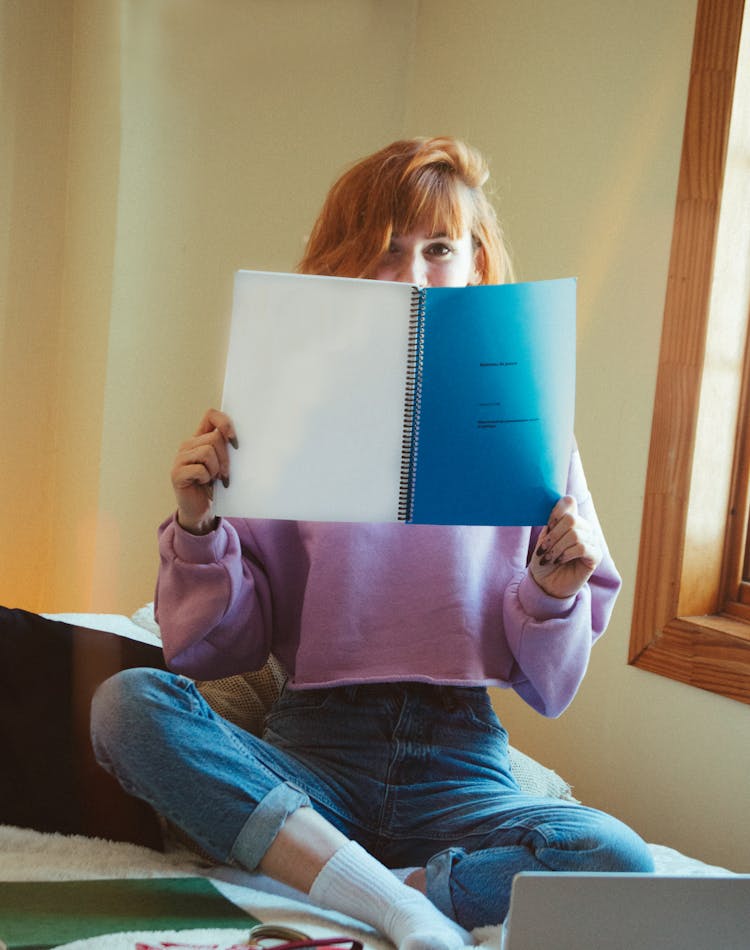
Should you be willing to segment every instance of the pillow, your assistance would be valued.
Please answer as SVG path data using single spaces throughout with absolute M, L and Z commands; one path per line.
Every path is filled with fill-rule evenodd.
M 137 610 L 131 615 L 130 620 L 137 625 L 148 631 L 161 639 L 160 629 L 154 614 L 154 603 L 153 601 L 146 604 Z
M 573 796 L 571 786 L 564 779 L 551 769 L 545 767 L 535 760 L 510 745 L 509 750 L 509 758 L 511 770 L 522 791 L 528 794 L 557 799 L 574 803 L 578 803 L 578 799 Z
M 196 681 L 196 686 L 210 706 L 222 717 L 254 735 L 260 735 L 263 731 L 265 715 L 280 694 L 287 676 L 278 660 L 272 654 L 266 663 L 260 670 L 210 681 Z

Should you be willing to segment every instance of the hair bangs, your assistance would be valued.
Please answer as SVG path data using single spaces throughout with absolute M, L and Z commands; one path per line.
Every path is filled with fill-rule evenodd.
M 448 166 L 435 165 L 419 168 L 403 182 L 394 196 L 392 219 L 392 228 L 394 234 L 407 234 L 418 228 L 430 235 L 444 235 L 454 240 L 473 227 L 471 198 L 465 185 L 457 179 Z

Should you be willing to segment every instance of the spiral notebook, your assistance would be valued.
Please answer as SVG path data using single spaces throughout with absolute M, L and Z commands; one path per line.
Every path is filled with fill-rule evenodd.
M 235 276 L 233 309 L 222 406 L 234 419 L 241 448 L 231 455 L 231 484 L 227 490 L 217 483 L 215 497 L 217 513 L 242 517 L 306 520 L 505 525 L 542 524 L 565 489 L 574 430 L 576 279 L 453 288 L 421 288 L 402 283 L 239 270 Z

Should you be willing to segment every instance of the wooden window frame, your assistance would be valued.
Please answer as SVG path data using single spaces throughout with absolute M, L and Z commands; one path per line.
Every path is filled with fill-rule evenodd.
M 706 377 L 709 318 L 722 191 L 745 0 L 699 0 L 697 13 L 651 437 L 629 655 L 629 664 L 750 704 L 750 603 L 742 603 L 748 590 L 741 573 L 747 539 L 750 442 L 750 341 L 745 346 L 742 393 L 738 384 L 734 416 L 722 403 L 709 405 L 717 396 Z M 713 432 L 710 446 L 700 419 L 731 429 L 728 440 Z

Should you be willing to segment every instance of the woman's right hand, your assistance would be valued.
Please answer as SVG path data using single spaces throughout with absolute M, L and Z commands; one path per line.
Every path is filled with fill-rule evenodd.
M 205 534 L 213 529 L 215 520 L 213 514 L 213 483 L 218 477 L 228 487 L 230 465 L 228 443 L 237 449 L 238 445 L 233 422 L 227 414 L 210 408 L 204 415 L 194 436 L 180 446 L 170 473 L 178 507 L 177 516 L 179 524 L 188 531 L 195 534 Z

